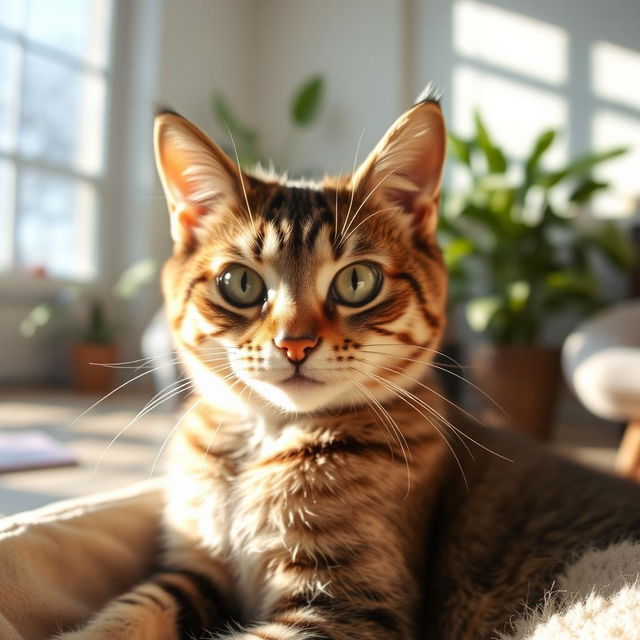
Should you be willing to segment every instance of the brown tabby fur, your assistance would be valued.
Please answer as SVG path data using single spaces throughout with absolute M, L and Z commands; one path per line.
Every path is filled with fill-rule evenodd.
M 402 117 L 353 176 L 326 179 L 321 185 L 296 185 L 272 176 L 240 174 L 227 157 L 195 127 L 175 114 L 165 112 L 158 117 L 156 150 L 172 219 L 175 250 L 164 271 L 163 282 L 169 317 L 178 347 L 198 389 L 174 436 L 163 556 L 158 573 L 106 607 L 84 629 L 61 635 L 66 640 L 168 640 L 213 637 L 259 640 L 329 639 L 486 639 L 526 605 L 536 604 L 562 567 L 581 549 L 635 536 L 640 532 L 640 490 L 634 485 L 591 472 L 554 457 L 530 443 L 465 422 L 439 393 L 430 364 L 443 330 L 446 293 L 445 271 L 435 240 L 435 220 L 444 151 L 444 130 L 438 105 L 429 98 Z M 385 281 L 379 295 L 361 308 L 344 308 L 327 294 L 333 275 L 343 266 L 363 260 L 377 263 Z M 261 308 L 234 308 L 219 297 L 216 277 L 228 263 L 246 264 L 276 284 Z M 318 340 L 297 370 L 326 384 L 292 389 L 278 382 L 294 372 L 276 343 L 283 336 Z

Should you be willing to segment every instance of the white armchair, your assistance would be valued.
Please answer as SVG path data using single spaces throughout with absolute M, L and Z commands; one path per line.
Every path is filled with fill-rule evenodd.
M 562 360 L 565 377 L 582 403 L 595 414 L 603 418 L 627 423 L 627 427 L 618 452 L 616 467 L 619 473 L 640 481 L 640 299 L 634 299 L 600 313 L 583 323 L 566 339 L 563 349 Z

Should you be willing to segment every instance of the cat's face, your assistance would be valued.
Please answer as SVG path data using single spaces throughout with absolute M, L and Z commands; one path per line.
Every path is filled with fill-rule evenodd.
M 446 289 L 444 269 L 435 241 L 436 216 L 445 144 L 444 124 L 438 104 L 424 101 L 399 119 L 356 172 L 343 178 L 326 178 L 320 184 L 295 184 L 273 176 L 242 174 L 223 152 L 190 123 L 174 113 L 162 113 L 156 119 L 156 156 L 169 206 L 175 249 L 164 270 L 164 292 L 175 341 L 201 393 L 219 403 L 257 395 L 285 411 L 300 412 L 383 400 L 414 384 L 424 373 L 443 330 Z

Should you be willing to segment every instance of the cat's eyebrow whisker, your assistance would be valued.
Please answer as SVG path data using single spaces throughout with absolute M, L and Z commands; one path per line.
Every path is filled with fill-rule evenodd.
M 357 144 L 350 181 L 355 173 L 358 156 L 363 137 L 365 133 L 366 129 L 366 124 L 362 130 Z M 352 209 L 355 192 L 351 184 L 351 189 L 350 200 L 348 210 L 344 220 L 341 229 L 340 234 L 341 238 L 345 230 L 345 224 L 346 224 Z
M 250 218 L 251 223 L 254 234 L 256 234 L 256 230 L 255 223 L 253 215 L 251 208 L 249 204 L 247 193 L 242 174 L 242 170 L 240 166 L 239 156 L 235 142 L 229 126 L 225 123 L 231 140 L 234 151 L 236 162 L 237 167 L 244 198 L 248 211 Z
M 342 235 L 348 231 L 352 223 L 357 217 L 358 214 L 363 207 L 369 199 L 382 184 L 385 180 L 402 168 L 406 162 L 402 165 L 394 169 L 381 178 L 362 201 L 352 216 L 350 221 L 345 230 L 340 234 Z M 341 245 L 344 240 L 344 235 L 339 243 Z
M 469 488 L 465 472 L 459 459 L 459 458 L 445 434 L 440 430 L 433 420 L 406 398 L 400 395 L 397 390 L 387 384 L 387 383 L 391 382 L 386 379 L 379 376 L 375 376 L 368 374 L 365 372 L 360 372 L 365 375 L 369 375 L 382 386 L 395 395 L 395 396 L 421 415 L 429 422 L 438 433 L 451 452 L 461 473 L 467 489 Z
M 336 243 L 338 230 L 337 231 L 339 217 L 338 210 L 338 187 L 336 183 L 335 192 L 335 197 L 334 220 L 333 241 L 333 245 L 337 244 Z
M 381 213 L 395 209 L 398 207 L 385 207 L 387 208 L 380 209 L 370 214 L 356 225 L 353 229 L 350 230 L 346 236 L 344 236 L 340 243 L 346 242 L 357 230 L 361 226 L 365 223 L 371 218 Z

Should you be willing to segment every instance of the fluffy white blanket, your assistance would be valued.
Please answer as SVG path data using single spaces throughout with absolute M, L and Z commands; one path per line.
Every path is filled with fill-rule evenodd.
M 543 605 L 526 616 L 513 622 L 513 631 L 511 635 L 497 635 L 502 640 L 640 640 L 640 544 L 625 541 L 602 550 L 590 550 L 576 560 L 548 591 Z
M 143 578 L 149 571 L 157 546 L 160 514 L 163 497 L 162 481 L 134 486 L 128 490 L 59 503 L 0 521 L 0 640 L 44 640 L 63 628 L 69 628 L 82 622 L 111 598 Z M 512 635 L 496 635 L 501 640 L 640 640 L 640 545 L 624 542 L 602 551 L 591 551 L 581 556 L 550 588 L 544 606 L 513 622 Z

